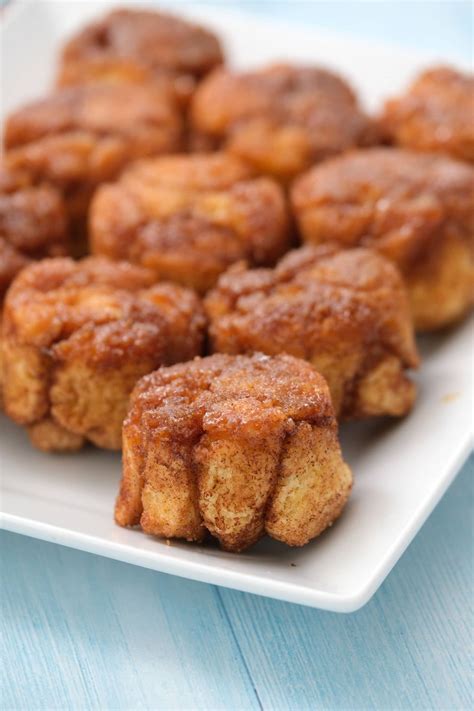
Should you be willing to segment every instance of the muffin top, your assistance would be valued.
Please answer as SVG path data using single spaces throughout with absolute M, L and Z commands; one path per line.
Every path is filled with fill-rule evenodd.
M 333 154 L 358 145 L 370 145 L 377 137 L 373 124 L 363 113 L 352 90 L 341 77 L 325 69 L 277 64 L 261 70 L 242 74 L 234 73 L 226 69 L 218 69 L 201 84 L 194 97 L 192 108 L 192 123 L 197 132 L 210 136 L 246 160 L 259 171 L 287 180 L 313 163 Z
M 109 13 L 99 20 L 88 25 L 70 39 L 64 47 L 61 60 L 63 74 L 90 75 L 91 70 L 89 65 L 97 62 L 123 60 L 140 65 L 151 70 L 156 77 L 167 77 L 173 80 L 177 94 L 186 95 L 192 91 L 194 80 L 201 77 L 223 61 L 223 53 L 218 38 L 210 31 L 198 25 L 164 13 L 145 10 L 118 9 Z
M 205 304 L 209 319 L 211 341 L 216 349 L 231 353 L 259 350 L 269 353 L 288 352 L 295 356 L 311 359 L 314 353 L 337 351 L 340 344 L 345 342 L 366 350 L 386 350 L 395 354 L 408 366 L 415 366 L 418 362 L 403 284 L 397 271 L 390 262 L 369 249 L 342 250 L 333 243 L 315 247 L 310 246 L 288 253 L 273 270 L 267 269 L 250 270 L 240 263 L 221 277 L 215 289 L 208 294 Z
M 4 139 L 6 149 L 4 163 L 8 171 L 27 175 L 31 184 L 49 184 L 61 191 L 73 229 L 80 225 L 79 235 L 86 232 L 84 224 L 92 192 L 99 183 L 115 178 L 128 163 L 140 157 L 177 151 L 181 148 L 183 128 L 182 118 L 173 98 L 165 88 L 156 85 L 133 83 L 94 83 L 64 88 L 42 99 L 31 102 L 11 114 L 6 121 Z
M 29 103 L 12 113 L 6 121 L 4 140 L 7 149 L 12 149 L 39 141 L 51 139 L 58 136 L 68 135 L 127 140 L 131 158 L 166 149 L 178 148 L 181 130 L 181 119 L 168 93 L 159 87 L 131 83 L 117 84 L 104 84 L 67 87 L 45 97 Z M 100 171 L 100 163 L 95 167 Z M 111 142 L 109 150 L 114 146 Z
M 94 196 L 90 218 L 92 249 L 94 253 L 139 263 L 154 270 L 157 277 L 178 281 L 203 292 L 212 286 L 218 277 L 229 265 L 244 258 L 255 264 L 271 264 L 283 254 L 291 241 L 285 196 L 280 186 L 269 178 L 255 178 L 247 164 L 233 156 L 222 153 L 163 157 L 137 163 L 124 173 L 118 182 L 101 187 Z
M 141 354 L 149 347 L 156 356 L 157 341 L 162 342 L 164 358 L 173 362 L 191 357 L 200 351 L 204 327 L 204 320 L 199 300 L 193 292 L 172 284 L 154 284 L 153 274 L 147 270 L 124 262 L 116 263 L 103 258 L 91 257 L 77 262 L 67 258 L 48 259 L 31 265 L 20 273 L 10 288 L 5 305 L 5 334 L 19 342 L 43 348 L 54 347 L 56 356 L 66 355 L 62 350 L 78 346 L 88 352 L 83 356 L 105 364 L 121 358 L 122 352 L 129 357 L 131 349 Z M 81 331 L 81 339 L 70 338 Z M 100 325 L 100 338 L 94 331 Z M 90 337 L 83 337 L 87 329 Z
M 474 163 L 474 78 L 472 74 L 464 73 L 448 67 L 435 67 L 423 73 L 415 80 L 406 93 L 387 102 L 381 120 L 381 127 L 386 136 L 399 145 L 425 151 L 435 151 L 449 154 L 456 158 Z
M 304 238 L 311 242 L 335 240 L 346 246 L 363 245 L 383 249 L 384 254 L 403 266 L 417 259 L 427 244 L 440 229 L 448 226 L 467 238 L 472 235 L 474 215 L 472 196 L 474 187 L 474 172 L 470 166 L 443 156 L 417 153 L 402 149 L 388 148 L 376 148 L 368 150 L 359 150 L 330 160 L 312 169 L 295 181 L 291 194 L 292 204 Z
M 258 353 L 251 356 L 235 356 L 219 354 L 158 370 L 142 378 L 135 388 L 132 398 L 132 408 L 127 422 L 139 422 L 144 431 L 171 433 L 175 439 L 191 440 L 206 432 L 221 434 L 236 432 L 262 438 L 277 432 L 291 431 L 297 421 L 327 424 L 335 420 L 329 393 L 325 380 L 310 364 L 286 355 L 271 357 Z

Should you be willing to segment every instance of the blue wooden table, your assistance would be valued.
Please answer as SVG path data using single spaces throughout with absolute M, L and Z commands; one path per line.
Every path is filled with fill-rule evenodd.
M 470 460 L 374 599 L 363 610 L 348 616 L 332 614 L 175 578 L 12 534 L 2 533 L 1 639 L 4 662 L 0 692 L 1 711 L 65 709 L 180 709 L 277 709 L 468 710 L 474 705 L 471 671 L 473 608 L 473 488 L 474 458 Z M 443 55 L 466 60 L 470 50 L 470 9 L 468 3 L 393 2 L 381 3 L 272 3 L 271 14 L 313 22 L 332 29 L 439 51 Z M 240 2 L 259 13 L 271 11 L 267 3 Z
M 472 533 L 474 457 L 472 458 L 372 601 L 359 612 L 345 616 L 284 603 L 172 577 L 12 534 L 2 534 L 2 639 L 5 663 L 0 704 L 2 710 L 97 709 L 203 709 L 292 709 L 459 710 L 473 708 L 468 654 L 472 651 Z

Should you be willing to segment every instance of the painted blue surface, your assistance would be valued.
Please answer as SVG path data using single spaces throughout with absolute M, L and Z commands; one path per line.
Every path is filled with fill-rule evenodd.
M 472 652 L 473 520 L 473 456 L 375 597 L 359 612 L 343 616 L 180 579 L 13 534 L 2 533 L 2 641 L 5 661 L 0 696 L 1 710 L 98 709 L 203 709 L 266 709 L 301 711 L 305 709 L 461 710 L 472 708 L 473 692 L 468 655 Z
M 5 532 L 1 537 L 1 639 L 4 663 L 0 689 L 1 711 L 65 709 L 180 709 L 267 709 L 299 711 L 304 709 L 465 710 L 473 707 L 472 665 L 473 637 L 473 488 L 474 458 L 471 459 L 371 603 L 351 616 L 336 615 L 175 578 Z M 230 4 L 286 17 L 361 36 L 439 52 L 454 58 L 470 59 L 472 19 L 469 3 L 454 2 L 292 2 L 235 2 Z

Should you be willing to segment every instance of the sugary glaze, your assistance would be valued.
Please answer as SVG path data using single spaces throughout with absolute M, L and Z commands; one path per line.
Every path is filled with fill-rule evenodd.
M 211 154 L 170 156 L 139 162 L 126 171 L 118 182 L 103 186 L 97 191 L 91 207 L 90 232 L 92 252 L 116 259 L 126 259 L 152 269 L 158 278 L 170 279 L 204 292 L 213 285 L 220 273 L 233 263 L 244 258 L 253 264 L 273 264 L 290 245 L 290 231 L 285 198 L 279 185 L 267 178 L 255 178 L 248 166 L 237 158 L 221 153 Z
M 5 410 L 17 422 L 32 428 L 34 443 L 43 448 L 58 449 L 69 434 L 79 447 L 86 438 L 102 447 L 120 448 L 122 421 L 126 411 L 130 391 L 141 376 L 159 366 L 191 358 L 200 353 L 203 341 L 204 319 L 199 299 L 189 290 L 170 284 L 154 284 L 153 273 L 126 263 L 115 263 L 102 258 L 91 257 L 79 262 L 68 259 L 50 259 L 30 265 L 17 276 L 6 297 L 4 310 L 2 348 Z M 39 433 L 47 439 L 42 443 Z
M 474 233 L 474 171 L 472 167 L 447 157 L 392 148 L 355 151 L 333 159 L 309 171 L 297 180 L 292 189 L 292 206 L 304 240 L 311 243 L 334 241 L 345 247 L 366 246 L 375 248 L 399 267 L 406 281 L 416 328 L 422 330 L 438 328 L 450 324 L 463 316 L 472 304 L 474 280 L 473 241 Z
M 323 378 L 307 363 L 289 356 L 270 357 L 258 354 L 249 357 L 217 355 L 161 369 L 143 378 L 133 392 L 130 411 L 124 425 L 124 464 L 122 484 L 116 506 L 116 521 L 123 526 L 141 525 L 143 531 L 162 537 L 201 541 L 207 528 L 227 550 L 239 551 L 254 543 L 265 533 L 290 545 L 303 545 L 320 533 L 339 516 L 350 493 L 352 473 L 342 459 L 337 436 L 337 427 L 327 386 Z
M 209 147 L 223 146 L 251 164 L 258 172 L 271 175 L 285 182 L 321 159 L 355 146 L 373 144 L 377 137 L 373 123 L 363 114 L 351 89 L 338 75 L 321 68 L 278 64 L 255 72 L 237 74 L 227 69 L 218 69 L 202 82 L 194 96 L 191 113 L 191 121 L 196 134 L 196 144 Z
M 463 73 L 448 67 L 435 67 L 423 73 L 415 80 L 406 93 L 387 102 L 381 120 L 381 129 L 388 138 L 398 145 L 423 151 L 434 151 L 449 154 L 455 158 L 474 163 L 474 78 L 472 74 Z
M 412 407 L 416 389 L 404 372 L 407 367 L 416 367 L 418 360 L 406 296 L 399 274 L 389 262 L 371 250 L 363 249 L 344 251 L 334 245 L 323 245 L 319 247 L 307 247 L 290 253 L 273 269 L 248 270 L 241 263 L 221 276 L 216 287 L 206 297 L 205 306 L 209 321 L 210 346 L 215 351 L 234 354 L 260 351 L 272 355 L 286 353 L 310 361 L 328 382 L 336 412 L 342 417 L 365 417 L 375 415 L 403 415 Z
M 93 67 L 108 62 L 112 64 L 116 62 L 140 65 L 151 72 L 157 78 L 171 81 L 176 95 L 182 100 L 188 100 L 197 81 L 213 68 L 223 62 L 223 54 L 219 41 L 215 35 L 205 28 L 164 13 L 142 10 L 118 9 L 109 13 L 99 20 L 88 25 L 70 39 L 65 46 L 61 56 L 60 77 L 75 75 L 80 82 L 81 76 L 87 78 L 95 71 Z

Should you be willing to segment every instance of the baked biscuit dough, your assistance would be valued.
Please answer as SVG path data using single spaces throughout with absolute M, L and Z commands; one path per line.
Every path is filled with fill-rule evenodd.
M 194 293 L 176 285 L 155 284 L 151 272 L 127 263 L 115 263 L 104 259 L 91 257 L 78 262 L 65 258 L 44 260 L 28 266 L 18 275 L 6 296 L 2 328 L 3 394 L 6 413 L 15 421 L 27 427 L 34 445 L 47 450 L 78 449 L 86 439 L 101 447 L 119 449 L 121 445 L 121 425 L 126 412 L 129 394 L 139 378 L 159 366 L 189 359 L 200 353 L 203 344 L 204 320 L 201 305 Z
M 233 356 L 218 354 L 156 371 L 139 381 L 132 396 L 130 411 L 124 424 L 123 455 L 123 477 L 115 511 L 116 522 L 123 526 L 141 525 L 143 531 L 161 537 L 201 541 L 207 529 L 228 551 L 241 551 L 254 543 L 265 533 L 292 546 L 304 545 L 332 524 L 342 512 L 351 490 L 351 472 L 342 458 L 338 440 L 337 424 L 325 380 L 307 363 L 289 356 Z

